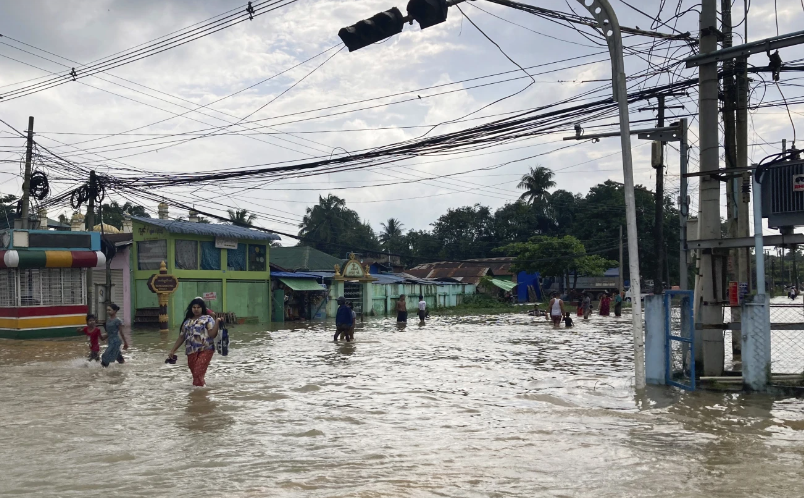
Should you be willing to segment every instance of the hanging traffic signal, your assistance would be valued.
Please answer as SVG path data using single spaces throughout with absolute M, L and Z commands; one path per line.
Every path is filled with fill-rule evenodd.
M 403 27 L 404 21 L 401 12 L 395 7 L 391 9 L 375 15 L 370 18 L 339 30 L 338 35 L 349 50 L 351 52 L 390 37 L 401 32 Z
M 448 5 L 446 0 L 410 0 L 407 5 L 407 12 L 410 17 L 417 21 L 421 29 L 424 29 L 437 24 L 444 22 L 447 18 Z

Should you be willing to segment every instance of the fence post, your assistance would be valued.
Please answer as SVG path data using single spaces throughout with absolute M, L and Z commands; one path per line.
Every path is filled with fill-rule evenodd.
M 664 295 L 650 295 L 645 297 L 645 321 L 646 325 L 645 350 L 645 364 L 646 380 L 648 384 L 657 384 L 662 385 L 666 384 L 667 367 L 666 363 L 668 343 L 666 339 L 666 315 Z
M 744 385 L 750 389 L 759 391 L 765 389 L 771 378 L 771 345 L 769 299 L 766 294 L 758 294 L 749 302 L 747 296 L 742 306 L 742 369 Z

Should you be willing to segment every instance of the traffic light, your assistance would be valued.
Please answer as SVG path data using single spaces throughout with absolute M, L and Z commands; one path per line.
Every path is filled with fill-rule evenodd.
M 368 19 L 359 22 L 351 26 L 346 27 L 339 30 L 338 35 L 349 50 L 351 52 L 390 37 L 401 32 L 403 27 L 404 21 L 401 12 L 395 7 L 391 9 L 377 14 Z
M 421 29 L 424 29 L 437 24 L 444 22 L 447 18 L 448 5 L 446 0 L 410 0 L 407 5 L 407 12 L 410 17 L 417 21 Z

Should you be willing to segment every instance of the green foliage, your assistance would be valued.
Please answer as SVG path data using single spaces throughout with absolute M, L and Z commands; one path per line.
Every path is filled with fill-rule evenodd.
M 299 233 L 301 245 L 308 245 L 337 257 L 343 257 L 351 250 L 367 250 L 380 252 L 380 243 L 372 227 L 367 223 L 362 221 L 355 211 L 347 208 L 344 200 L 329 193 L 326 198 L 319 196 L 319 201 L 316 206 L 308 207 L 301 223 Z
M 228 209 L 227 211 L 231 224 L 246 227 L 252 227 L 257 218 L 257 214 L 251 213 L 246 209 L 235 209 L 237 210 Z
M 13 221 L 16 215 L 16 204 L 18 199 L 16 195 L 8 194 L 6 195 L 0 196 L 0 221 L 3 226 L 13 226 Z
M 124 214 L 127 213 L 133 216 L 149 218 L 150 216 L 143 206 L 133 204 L 130 202 L 120 205 L 117 201 L 113 201 L 107 204 L 103 204 L 102 209 L 102 214 L 103 222 L 122 230 Z M 60 222 L 69 224 L 70 219 L 63 215 L 58 218 Z
M 603 274 L 606 269 L 616 265 L 615 261 L 608 260 L 598 255 L 587 255 L 586 250 L 583 243 L 575 237 L 567 235 L 562 237 L 535 236 L 526 242 L 513 243 L 499 248 L 499 252 L 516 257 L 515 263 L 512 268 L 513 271 L 525 271 L 531 273 L 538 271 L 545 275 L 562 276 L 574 274 L 576 282 L 578 276 L 598 276 Z

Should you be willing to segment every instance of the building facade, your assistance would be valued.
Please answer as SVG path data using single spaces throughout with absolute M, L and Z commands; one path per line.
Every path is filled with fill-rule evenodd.
M 19 339 L 48 338 L 76 335 L 76 328 L 85 325 L 87 310 L 86 276 L 88 268 L 105 268 L 106 258 L 100 250 L 100 234 L 91 232 L 62 232 L 43 230 L 15 230 L 0 230 L 0 320 L 0 337 Z
M 234 225 L 214 224 L 169 220 L 166 211 L 161 219 L 132 217 L 133 243 L 131 253 L 132 265 L 132 298 L 135 310 L 135 325 L 149 323 L 158 318 L 158 298 L 147 286 L 148 279 L 159 270 L 161 262 L 165 262 L 169 273 L 179 279 L 179 289 L 171 295 L 168 306 L 169 326 L 178 329 L 188 305 L 193 298 L 202 297 L 215 312 L 232 313 L 243 323 L 269 323 L 271 314 L 269 253 L 270 242 L 280 239 L 277 235 Z

